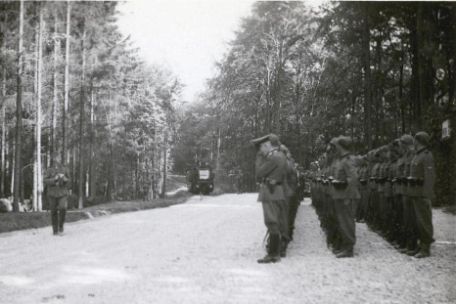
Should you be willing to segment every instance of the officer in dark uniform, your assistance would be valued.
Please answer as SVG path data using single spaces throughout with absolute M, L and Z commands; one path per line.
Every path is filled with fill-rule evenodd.
M 360 200 L 358 180 L 358 176 L 351 151 L 352 141 L 350 137 L 340 136 L 335 142 L 337 161 L 334 166 L 333 172 L 334 174 L 331 183 L 333 187 L 333 198 L 339 233 L 341 238 L 341 251 L 336 254 L 337 258 L 353 257 L 353 248 L 356 242 L 355 227 L 354 200 Z
M 434 161 L 432 153 L 428 150 L 430 137 L 426 132 L 418 132 L 415 136 L 414 141 L 416 153 L 411 163 L 410 176 L 408 179 L 411 186 L 410 193 L 413 202 L 413 206 L 415 213 L 416 225 L 418 234 L 420 251 L 414 256 L 418 258 L 422 258 L 430 256 L 430 246 L 433 241 L 432 204 L 431 202 L 434 198 L 435 170 Z
M 286 177 L 287 167 L 287 161 L 285 155 L 279 150 L 280 146 L 279 138 L 273 133 L 251 141 L 256 146 L 258 150 L 256 162 L 256 175 L 257 179 L 260 183 L 260 187 L 258 201 L 262 202 L 264 221 L 269 233 L 269 246 L 267 246 L 267 255 L 263 258 L 259 259 L 257 263 L 274 263 L 280 261 L 280 247 L 281 243 L 280 224 L 280 219 L 287 216 L 286 211 L 286 199 L 283 186 Z
M 55 235 L 62 234 L 64 230 L 64 226 L 67 207 L 67 197 L 69 193 L 69 176 L 67 168 L 63 165 L 57 162 L 52 167 L 48 169 L 45 175 L 44 182 L 46 186 L 46 190 L 48 202 L 49 207 L 51 211 L 51 217 L 53 233 Z

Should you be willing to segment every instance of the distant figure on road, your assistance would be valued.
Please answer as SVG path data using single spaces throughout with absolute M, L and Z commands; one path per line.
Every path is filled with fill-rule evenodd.
M 258 151 L 256 161 L 256 175 L 257 179 L 260 183 L 260 187 L 258 201 L 262 202 L 264 221 L 269 233 L 269 244 L 267 247 L 267 255 L 263 258 L 258 260 L 258 263 L 274 263 L 280 261 L 281 233 L 281 219 L 287 217 L 286 203 L 286 199 L 283 186 L 286 177 L 287 163 L 286 156 L 279 150 L 280 146 L 279 138 L 275 134 L 270 134 L 259 138 L 252 140 Z
M 69 193 L 68 187 L 69 183 L 68 171 L 66 167 L 60 163 L 56 161 L 54 165 L 46 172 L 44 180 L 46 187 L 47 198 L 49 203 L 49 207 L 51 211 L 51 218 L 52 224 L 53 234 L 56 235 L 63 233 L 67 206 L 67 197 Z

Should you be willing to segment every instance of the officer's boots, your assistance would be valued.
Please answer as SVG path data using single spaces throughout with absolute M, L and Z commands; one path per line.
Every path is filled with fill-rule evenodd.
M 420 244 L 420 251 L 414 256 L 417 258 L 422 258 L 429 257 L 430 255 L 430 244 L 426 244 L 422 243 L 424 244 Z
M 420 250 L 420 249 L 416 241 L 417 240 L 411 240 L 408 245 L 407 248 L 406 254 L 410 256 L 415 256 Z
M 288 242 L 285 238 L 281 238 L 280 255 L 280 257 L 286 257 L 286 254 Z
M 280 235 L 278 234 L 270 234 L 269 241 L 269 245 L 267 248 L 267 255 L 261 259 L 257 260 L 258 263 L 274 263 L 280 261 L 280 242 L 281 244 Z
M 65 218 L 66 216 L 66 211 L 65 209 L 61 209 L 60 211 L 59 209 L 59 233 L 63 233 L 64 229 Z
M 344 249 L 343 250 L 336 254 L 336 258 L 344 258 L 353 257 L 354 255 L 353 251 L 353 247 L 348 247 Z
M 56 210 L 52 210 L 51 213 L 51 219 L 52 225 L 53 235 L 57 235 L 58 233 L 59 224 L 58 211 Z

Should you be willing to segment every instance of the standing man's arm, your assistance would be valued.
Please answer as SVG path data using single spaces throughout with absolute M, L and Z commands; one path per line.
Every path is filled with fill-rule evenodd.
M 267 177 L 277 166 L 276 162 L 274 161 L 274 157 L 267 157 L 262 164 L 261 163 L 257 169 L 257 170 L 256 174 L 258 179 L 261 180 Z

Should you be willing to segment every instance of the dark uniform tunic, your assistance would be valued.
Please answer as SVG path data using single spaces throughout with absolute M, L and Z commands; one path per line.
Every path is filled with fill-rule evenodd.
M 425 148 L 423 148 L 416 153 L 411 163 L 410 174 L 410 189 L 409 194 L 413 201 L 413 206 L 415 213 L 416 222 L 420 243 L 423 244 L 428 245 L 433 242 L 433 234 L 432 213 L 431 202 L 435 197 L 434 191 L 435 175 L 435 171 L 434 160 L 431 152 Z
M 257 158 L 256 169 L 257 180 L 261 181 L 258 199 L 261 203 L 262 201 L 265 224 L 270 234 L 280 234 L 280 228 L 281 218 L 287 217 L 285 199 L 286 199 L 283 186 L 286 177 L 287 169 L 287 161 L 285 155 L 277 149 L 273 149 L 265 158 Z
M 67 206 L 67 197 L 69 193 L 68 187 L 69 181 L 69 176 L 67 168 L 64 165 L 57 164 L 47 170 L 44 180 L 46 187 L 47 198 L 49 203 L 49 207 L 51 211 L 51 216 L 53 231 L 55 235 L 58 232 L 63 232 L 63 226 L 65 221 L 65 217 Z
M 333 196 L 338 226 L 342 240 L 342 248 L 347 249 L 352 249 L 356 241 L 355 230 L 354 207 L 354 200 L 360 199 L 360 194 L 358 190 L 358 175 L 355 166 L 353 157 L 348 153 L 340 157 L 340 158 L 334 165 L 334 181 L 338 181 L 343 184 L 338 185 L 333 181 Z

